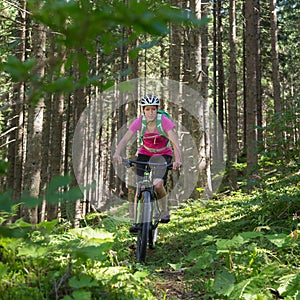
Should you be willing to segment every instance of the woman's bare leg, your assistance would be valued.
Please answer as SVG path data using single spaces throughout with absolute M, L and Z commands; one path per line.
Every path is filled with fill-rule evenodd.
M 155 179 L 154 181 L 155 189 L 159 203 L 160 203 L 161 210 L 165 215 L 168 211 L 167 191 L 166 193 L 166 191 L 163 183 L 164 183 L 162 179 Z M 165 217 L 164 215 L 161 217 Z

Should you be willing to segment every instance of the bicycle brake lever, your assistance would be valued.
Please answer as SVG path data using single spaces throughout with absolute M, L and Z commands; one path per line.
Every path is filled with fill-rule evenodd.
M 167 167 L 168 170 L 172 170 L 173 168 L 173 164 L 171 163 L 172 164 L 168 164 Z

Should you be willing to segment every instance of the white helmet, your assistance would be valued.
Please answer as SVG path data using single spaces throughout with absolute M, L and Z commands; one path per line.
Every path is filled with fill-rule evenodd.
M 144 107 L 142 106 L 147 106 L 151 105 L 160 106 L 160 101 L 157 96 L 148 94 L 141 98 L 140 103 L 141 106 Z

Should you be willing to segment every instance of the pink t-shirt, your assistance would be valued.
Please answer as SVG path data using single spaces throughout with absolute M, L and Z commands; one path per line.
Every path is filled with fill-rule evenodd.
M 150 133 L 147 128 L 143 138 L 143 142 L 146 147 L 153 149 L 161 149 L 167 146 L 168 142 L 168 139 L 160 135 L 157 129 L 157 127 L 154 132 Z M 162 150 L 163 151 L 153 152 L 148 150 L 143 146 L 141 146 L 138 151 L 139 154 L 144 154 L 149 156 L 168 155 L 172 156 L 172 148 L 170 147 L 167 148 Z M 175 127 L 175 125 L 170 119 L 163 115 L 162 116 L 162 125 L 164 132 L 168 133 L 167 132 Z M 141 130 L 142 124 L 142 116 L 140 116 L 140 117 L 134 120 L 128 129 L 135 133 L 140 130 Z

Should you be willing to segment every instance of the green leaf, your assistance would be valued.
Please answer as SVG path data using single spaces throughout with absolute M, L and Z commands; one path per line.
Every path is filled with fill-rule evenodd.
M 196 269 L 205 269 L 213 264 L 213 257 L 211 253 L 207 252 L 206 252 L 197 258 L 197 261 L 194 267 Z
M 57 220 L 59 219 L 57 219 L 50 221 L 46 221 L 38 223 L 37 226 L 40 229 L 45 229 L 50 233 L 57 225 L 59 221 Z
M 24 256 L 34 258 L 42 257 L 46 256 L 47 250 L 47 248 L 46 247 L 42 247 L 35 245 L 27 245 L 23 247 L 18 249 L 18 256 Z
M 41 204 L 43 200 L 42 198 L 36 197 L 30 195 L 30 192 L 26 191 L 22 194 L 22 195 L 20 200 L 22 204 L 26 206 L 28 208 L 33 208 Z
M 78 53 L 77 55 L 78 61 L 79 69 L 81 73 L 82 74 L 86 74 L 88 73 L 90 68 L 88 60 L 85 54 L 84 56 L 82 53 Z
M 112 245 L 112 243 L 102 243 L 101 245 L 97 246 L 85 246 L 78 248 L 73 249 L 73 252 L 77 258 L 80 258 L 85 260 L 88 259 L 97 260 L 101 261 L 105 260 L 107 251 L 108 251 L 111 249 Z
M 235 277 L 234 275 L 225 270 L 221 270 L 223 271 L 217 271 L 214 282 L 213 286 L 213 290 L 218 294 L 220 295 L 229 296 L 233 290 L 234 289 Z
M 52 191 L 57 190 L 57 189 L 62 187 L 66 187 L 72 183 L 72 179 L 71 176 L 65 175 L 67 176 L 63 176 L 59 175 L 60 176 L 55 176 L 50 182 L 47 188 L 48 191 Z
M 72 293 L 72 295 L 73 299 L 76 300 L 88 300 L 92 299 L 92 293 L 88 291 L 82 290 L 77 290 Z
M 279 248 L 284 246 L 284 244 L 286 244 L 288 240 L 288 236 L 286 234 L 280 233 L 282 234 L 276 234 L 268 235 L 264 236 L 272 243 L 278 247 L 279 247 Z
M 279 285 L 280 283 L 278 290 L 279 294 L 284 297 L 285 296 L 295 296 L 299 297 L 300 285 L 300 272 L 299 272 L 295 274 L 291 274 L 281 277 L 279 280 Z
M 0 279 L 7 273 L 8 269 L 8 267 L 1 262 L 0 263 Z
M 6 171 L 8 168 L 10 164 L 9 162 L 6 162 L 2 160 L 0 160 L 0 174 L 7 174 Z
M 12 199 L 12 192 L 10 191 L 6 191 L 8 192 L 1 193 L 0 196 L 0 211 L 5 211 L 3 212 L 11 213 L 13 212 L 13 208 L 15 204 Z
M 66 77 L 64 78 L 58 78 L 58 79 L 44 85 L 44 90 L 49 93 L 62 92 L 66 93 L 67 92 L 72 92 L 76 88 L 72 78 L 70 77 Z
M 226 250 L 234 248 L 237 248 L 244 244 L 246 241 L 242 236 L 238 235 L 236 236 L 235 236 L 231 239 L 218 239 L 216 243 L 218 250 Z
M 4 237 L 21 238 L 25 238 L 32 229 L 31 228 L 31 227 L 22 228 L 11 225 L 7 225 L 5 226 L 0 226 L 0 236 Z
M 156 45 L 158 42 L 159 41 L 158 38 L 154 38 L 154 39 L 148 42 L 143 43 L 138 45 L 137 49 L 141 50 L 144 49 L 149 49 Z
M 246 242 L 250 241 L 252 239 L 256 239 L 254 238 L 260 237 L 264 234 L 260 232 L 243 232 L 238 235 L 241 236 L 245 241 Z
M 87 227 L 83 228 L 75 228 L 70 231 L 75 234 L 79 237 L 87 241 L 98 243 L 109 242 L 113 242 L 113 234 L 102 229 L 97 228 L 95 229 L 94 229 L 90 227 Z
M 23 219 L 19 219 L 14 222 L 16 223 L 12 223 L 10 226 L 10 228 L 32 228 L 33 225 L 27 222 L 26 223 Z
M 264 287 L 265 283 L 265 278 L 259 276 L 255 276 L 242 281 L 238 283 L 234 286 L 234 289 L 230 295 L 231 300 L 232 299 L 248 299 L 249 297 L 244 295 L 258 295 Z M 258 298 L 253 298 L 256 299 Z
M 178 262 L 180 263 L 175 264 L 169 263 L 167 264 L 175 271 L 177 271 L 181 269 L 182 267 L 182 263 Z
M 144 278 L 148 276 L 149 276 L 149 272 L 147 271 L 138 271 L 136 272 L 135 272 L 133 276 L 136 278 L 141 279 L 139 278 Z
M 4 71 L 5 71 L 11 75 L 13 81 L 16 82 L 22 81 L 26 81 L 31 75 L 30 73 L 33 68 L 35 64 L 35 59 L 27 59 L 27 60 L 23 62 L 14 56 L 8 56 L 7 61 L 4 65 Z
M 106 257 L 106 253 L 112 248 L 113 242 L 113 234 L 100 229 L 93 229 L 89 227 L 84 228 L 76 228 L 71 230 L 70 232 L 76 235 L 83 240 L 80 246 L 74 249 L 73 248 L 73 253 L 78 257 L 83 259 L 87 259 L 89 258 L 93 260 L 104 260 Z
M 78 278 L 74 277 L 70 278 L 69 283 L 70 287 L 76 288 L 78 289 L 86 287 L 94 287 L 99 285 L 99 283 L 95 280 L 89 276 L 85 274 L 83 274 Z
M 53 204 L 57 203 L 62 200 L 64 195 L 63 188 L 65 188 L 72 183 L 72 179 L 71 176 L 57 176 L 53 178 L 47 187 L 46 192 L 46 201 Z
M 194 247 L 199 246 L 203 246 L 205 245 L 214 243 L 217 239 L 217 238 L 211 235 L 208 235 L 203 238 L 199 239 L 198 239 L 194 241 L 193 242 L 191 246 Z
M 194 250 L 190 251 L 187 257 L 185 258 L 192 261 L 196 259 L 200 256 L 202 255 L 202 254 L 201 250 L 195 249 L 197 250 Z
M 83 195 L 81 188 L 78 186 L 76 186 L 71 188 L 67 191 L 62 193 L 60 196 L 62 199 L 72 201 L 77 201 L 78 199 L 82 199 Z

